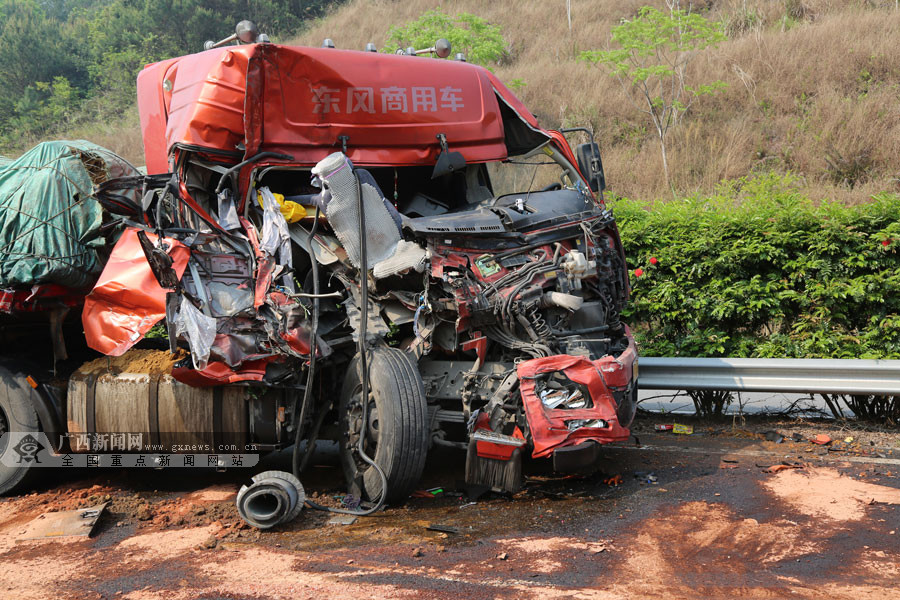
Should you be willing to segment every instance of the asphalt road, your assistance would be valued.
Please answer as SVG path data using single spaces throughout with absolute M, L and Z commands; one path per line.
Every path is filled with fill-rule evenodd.
M 279 530 L 260 533 L 241 525 L 233 506 L 234 492 L 252 473 L 95 472 L 75 475 L 22 497 L 0 500 L 0 597 L 21 600 L 33 598 L 112 598 L 176 600 L 184 598 L 776 598 L 897 598 L 900 579 L 900 435 L 887 436 L 883 446 L 827 448 L 805 443 L 774 443 L 740 435 L 643 435 L 640 441 L 605 450 L 601 471 L 585 478 L 556 477 L 531 464 L 526 489 L 515 497 L 485 496 L 475 501 L 451 494 L 433 498 L 416 498 L 350 525 L 329 525 L 330 514 L 305 509 L 296 521 Z M 92 505 L 103 500 L 111 504 L 90 539 L 17 541 L 40 513 Z M 337 502 L 342 483 L 332 454 L 324 453 L 303 480 L 305 487 L 321 501 Z M 462 476 L 462 455 L 442 451 L 431 456 L 422 487 L 454 490 Z M 794 466 L 770 474 L 764 470 L 775 465 Z M 450 531 L 428 530 L 434 524 Z

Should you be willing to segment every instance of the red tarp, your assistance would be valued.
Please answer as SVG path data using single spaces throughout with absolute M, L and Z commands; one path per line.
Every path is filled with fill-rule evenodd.
M 110 356 L 120 356 L 140 340 L 151 327 L 164 318 L 167 289 L 161 288 L 151 270 L 137 236 L 138 228 L 128 228 L 122 235 L 113 250 L 97 283 L 85 300 L 82 317 L 86 340 L 90 347 Z M 179 241 L 164 237 L 164 242 L 168 247 L 167 252 L 173 261 L 173 267 L 180 280 L 189 259 L 189 249 Z M 157 244 L 157 236 L 146 233 L 152 243 Z

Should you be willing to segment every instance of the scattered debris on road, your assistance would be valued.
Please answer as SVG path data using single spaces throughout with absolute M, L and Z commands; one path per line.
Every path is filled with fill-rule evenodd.
M 796 464 L 789 464 L 783 463 L 781 464 L 773 465 L 762 470 L 765 473 L 777 473 L 784 470 L 793 469 L 802 469 L 804 465 Z
M 621 485 L 623 482 L 621 475 L 617 475 L 604 479 L 604 483 L 609 486 L 614 487 Z
M 529 472 L 526 486 L 511 502 L 508 495 L 486 492 L 476 504 L 469 504 L 459 479 L 463 468 L 438 463 L 418 489 L 444 489 L 443 496 L 416 498 L 343 528 L 329 523 L 333 515 L 306 509 L 301 518 L 268 531 L 257 530 L 240 519 L 234 498 L 244 476 L 233 471 L 167 486 L 157 471 L 125 477 L 114 484 L 100 478 L 0 501 L 0 589 L 10 598 L 87 597 L 106 581 L 113 582 L 130 598 L 193 597 L 404 597 L 412 592 L 447 598 L 463 584 L 473 596 L 494 597 L 502 593 L 498 585 L 528 585 L 527 598 L 559 595 L 561 585 L 590 590 L 610 580 L 609 597 L 657 597 L 653 589 L 664 589 L 670 598 L 690 597 L 688 585 L 702 586 L 716 597 L 726 597 L 735 565 L 758 574 L 747 594 L 817 598 L 814 586 L 822 584 L 821 566 L 844 557 L 846 566 L 830 582 L 831 599 L 892 597 L 893 576 L 900 562 L 896 544 L 900 487 L 893 462 L 856 456 L 861 448 L 843 442 L 850 435 L 867 451 L 870 432 L 822 429 L 802 432 L 809 438 L 824 430 L 836 441 L 818 458 L 811 451 L 825 449 L 808 443 L 792 445 L 791 428 L 779 426 L 786 440 L 777 447 L 760 434 L 774 426 L 760 427 L 754 438 L 709 435 L 694 422 L 695 436 L 677 438 L 666 432 L 650 436 L 648 450 L 610 446 L 622 483 L 609 487 L 612 472 L 566 478 L 536 469 Z M 16 542 L 25 525 L 43 513 L 94 507 L 109 502 L 92 538 Z M 340 472 L 321 463 L 308 470 L 303 483 L 311 500 L 333 508 L 343 508 Z M 895 433 L 870 448 L 889 455 L 899 441 Z M 653 473 L 665 487 L 647 485 Z M 869 548 L 849 554 L 848 545 Z M 719 465 L 739 467 L 724 472 Z
M 249 486 L 242 486 L 237 496 L 236 503 L 240 517 L 249 524 L 260 529 L 268 529 L 295 519 L 302 510 L 306 497 L 302 484 L 292 474 L 282 471 L 266 471 L 253 477 L 253 484 Z
M 459 533 L 459 529 L 456 527 L 445 525 L 433 523 L 426 526 L 426 530 L 441 532 L 446 533 L 450 533 L 454 534 Z
M 109 504 L 105 502 L 97 506 L 75 510 L 44 513 L 29 523 L 26 529 L 18 540 L 33 540 L 66 537 L 90 537 L 98 520 Z
M 429 489 L 425 490 L 420 490 L 414 491 L 411 495 L 411 497 L 416 498 L 435 498 L 443 496 L 445 492 L 443 488 L 439 487 Z
M 779 444 L 783 442 L 786 436 L 776 431 L 772 430 L 764 433 L 765 439 L 774 443 Z

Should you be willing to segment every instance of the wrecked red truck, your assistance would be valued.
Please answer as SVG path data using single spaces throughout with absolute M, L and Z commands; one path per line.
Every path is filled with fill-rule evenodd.
M 627 439 L 636 408 L 637 354 L 632 336 L 620 316 L 630 293 L 626 265 L 613 214 L 603 203 L 604 178 L 597 145 L 591 140 L 571 150 L 562 132 L 543 129 L 524 105 L 487 69 L 458 60 L 323 48 L 293 47 L 263 42 L 224 46 L 149 65 L 138 75 L 137 90 L 147 170 L 95 181 L 90 201 L 102 207 L 108 247 L 91 285 L 43 297 L 38 285 L 3 291 L 28 302 L 2 303 L 4 339 L 45 353 L 42 360 L 25 363 L 8 350 L 3 362 L 0 431 L 44 432 L 56 455 L 101 452 L 91 435 L 139 431 L 152 447 L 177 452 L 189 447 L 266 452 L 294 446 L 293 474 L 299 476 L 319 440 L 336 440 L 350 493 L 373 501 L 402 502 L 416 488 L 430 447 L 454 447 L 466 458 L 466 481 L 512 492 L 520 488 L 522 458 L 549 458 L 558 471 L 592 466 L 602 444 Z M 20 455 L 14 466 L 0 465 L 0 493 L 21 488 L 34 465 Z M 165 353 L 167 369 L 127 367 L 152 360 Z M 141 352 L 142 361 L 114 362 L 121 359 Z

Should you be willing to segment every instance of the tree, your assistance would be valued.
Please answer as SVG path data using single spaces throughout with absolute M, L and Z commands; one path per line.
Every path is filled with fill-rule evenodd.
M 143 65 L 163 59 L 201 51 L 205 40 L 225 38 L 241 19 L 251 19 L 275 41 L 296 31 L 307 20 L 321 15 L 334 0 L 0 0 L 0 79 L 4 84 L 0 91 L 0 146 L 7 151 L 32 143 L 35 137 L 54 135 L 60 128 L 81 120 L 114 118 L 134 103 L 135 79 Z
M 668 130 L 679 121 L 699 96 L 715 93 L 726 85 L 722 80 L 704 84 L 689 85 L 686 67 L 697 52 L 726 39 L 721 22 L 709 22 L 701 16 L 678 8 L 676 2 L 667 13 L 652 7 L 641 8 L 636 19 L 626 20 L 612 29 L 611 40 L 619 45 L 619 49 L 583 51 L 578 59 L 594 64 L 604 65 L 619 80 L 635 107 L 648 115 L 659 139 L 666 184 L 670 185 L 666 144 Z
M 382 51 L 391 52 L 411 46 L 418 49 L 431 47 L 437 39 L 444 38 L 451 42 L 452 48 L 451 56 L 458 52 L 464 53 L 468 61 L 482 66 L 492 63 L 497 63 L 507 56 L 507 44 L 503 37 L 499 26 L 494 25 L 475 15 L 467 13 L 460 13 L 452 17 L 438 10 L 432 10 L 423 14 L 416 20 L 401 27 L 393 25 L 388 32 L 388 44 Z
M 23 93 L 25 89 L 36 81 L 49 81 L 62 70 L 75 71 L 77 67 L 67 52 L 60 38 L 57 25 L 48 18 L 34 0 L 4 1 L 0 2 L 0 78 L 3 82 L 3 89 L 0 94 L 16 99 Z

